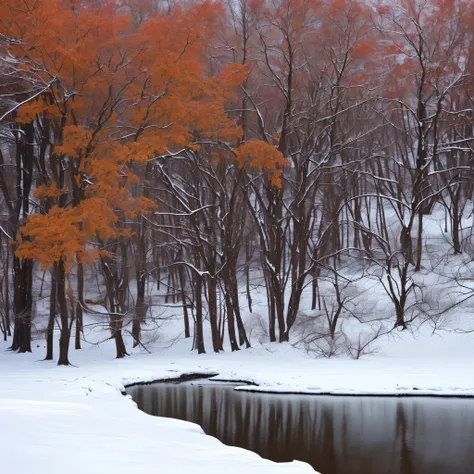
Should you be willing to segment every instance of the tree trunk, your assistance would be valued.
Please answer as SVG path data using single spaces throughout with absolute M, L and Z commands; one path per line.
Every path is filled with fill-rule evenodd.
M 270 342 L 276 342 L 276 321 L 275 308 L 275 304 L 273 296 L 273 291 L 267 285 L 267 300 L 269 303 L 268 307 L 269 329 L 269 334 Z
M 76 320 L 75 343 L 75 349 L 77 350 L 81 349 L 81 335 L 83 331 L 83 315 L 84 293 L 84 270 L 82 262 L 78 262 L 77 287 L 76 313 Z
M 5 273 L 6 276 L 5 281 L 5 290 L 4 294 L 5 302 L 5 317 L 6 331 L 6 335 L 11 336 L 11 332 L 10 309 L 10 302 L 9 281 L 8 277 L 9 273 L 10 253 L 10 245 L 7 241 L 6 250 Z
M 404 317 L 404 310 L 398 305 L 396 305 L 396 319 L 395 328 L 400 327 L 403 329 L 401 330 L 406 330 L 407 328 L 406 323 Z
M 229 340 L 231 347 L 231 351 L 238 351 L 239 347 L 236 340 L 235 323 L 230 291 L 226 289 L 225 294 L 225 298 L 227 317 L 228 328 Z
M 187 305 L 186 294 L 186 283 L 184 266 L 180 265 L 178 270 L 179 274 L 180 284 L 181 297 L 183 308 L 184 326 L 185 334 L 185 338 L 190 338 L 190 327 L 188 311 Z
M 145 302 L 145 295 L 146 277 L 144 273 L 139 277 L 139 282 L 137 278 L 137 295 L 135 313 L 132 325 L 133 347 L 135 347 L 139 345 L 141 341 L 141 327 L 145 319 L 148 308 L 148 306 Z
M 246 333 L 245 327 L 242 320 L 240 309 L 238 294 L 238 286 L 237 281 L 234 274 L 232 277 L 231 289 L 231 293 L 232 303 L 234 311 L 239 334 L 239 343 L 241 346 L 245 344 L 246 348 L 250 348 L 251 346 Z
M 450 193 L 451 197 L 452 205 L 452 209 L 451 230 L 453 242 L 454 252 L 455 256 L 456 255 L 461 253 L 460 234 L 460 224 L 459 201 L 459 192 L 455 193 Z
M 417 245 L 417 249 L 416 262 L 415 271 L 419 271 L 421 268 L 422 253 L 423 247 L 423 212 L 420 211 L 418 215 L 418 230 Z
M 123 358 L 128 355 L 125 344 L 123 339 L 122 330 L 123 320 L 121 316 L 113 315 L 111 319 L 111 325 L 113 332 L 113 337 L 115 341 L 116 347 L 116 358 L 118 359 Z
M 218 327 L 217 320 L 217 286 L 215 278 L 209 277 L 207 286 L 208 292 L 208 307 L 213 347 L 214 352 L 218 352 L 222 350 L 222 346 Z
M 57 279 L 57 295 L 60 314 L 61 328 L 59 344 L 59 354 L 58 365 L 70 365 L 68 356 L 70 337 L 70 328 L 68 322 L 68 315 L 66 293 L 66 277 L 64 261 L 61 259 L 57 264 L 57 270 L 58 274 Z
M 31 321 L 32 299 L 32 287 L 33 261 L 29 260 L 22 260 L 15 256 L 13 257 L 14 278 L 14 300 L 15 322 L 12 345 L 11 350 L 21 352 L 19 353 L 31 352 Z
M 284 297 L 283 290 L 279 289 L 276 296 L 276 306 L 275 304 L 276 310 L 277 318 L 279 333 L 279 342 L 284 342 L 288 341 L 288 335 L 286 329 L 284 313 Z
M 250 267 L 251 255 L 250 246 L 248 242 L 245 247 L 246 257 L 245 278 L 246 276 L 246 292 L 249 312 L 252 313 L 252 300 L 250 288 Z
M 203 334 L 203 325 L 202 302 L 202 278 L 200 275 L 196 275 L 195 290 L 196 315 L 195 334 L 195 345 L 197 349 L 199 354 L 205 353 L 204 339 Z

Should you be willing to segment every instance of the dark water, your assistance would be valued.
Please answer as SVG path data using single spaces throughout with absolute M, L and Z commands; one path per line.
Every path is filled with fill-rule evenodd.
M 132 387 L 127 390 L 141 409 L 150 414 L 187 420 L 200 424 L 206 433 L 216 437 L 226 444 L 245 448 L 278 462 L 296 460 L 306 461 L 323 474 L 474 474 L 474 399 L 344 397 L 257 394 L 234 391 L 232 385 L 204 385 L 194 382 L 181 384 L 160 384 Z

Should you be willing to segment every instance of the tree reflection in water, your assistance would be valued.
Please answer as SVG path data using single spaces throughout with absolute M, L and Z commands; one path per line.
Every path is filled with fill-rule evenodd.
M 472 446 L 474 435 L 474 400 L 470 399 L 345 397 L 258 394 L 234 391 L 232 386 L 221 384 L 201 384 L 195 383 L 161 384 L 131 387 L 128 392 L 142 410 L 152 415 L 172 417 L 190 421 L 201 425 L 206 433 L 216 437 L 226 444 L 234 445 L 254 451 L 264 457 L 280 462 L 296 459 L 310 463 L 315 469 L 326 474 L 473 474 L 474 452 Z

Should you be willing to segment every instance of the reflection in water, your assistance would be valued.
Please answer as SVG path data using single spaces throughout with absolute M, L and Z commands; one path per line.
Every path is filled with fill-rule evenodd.
M 188 384 L 161 384 L 131 387 L 127 390 L 141 409 L 149 414 L 177 418 L 198 423 L 206 433 L 216 437 L 226 444 L 246 448 L 275 461 L 289 461 L 296 459 L 310 463 L 315 469 L 326 474 L 473 474 L 474 468 L 474 400 L 464 399 L 344 397 L 255 394 L 235 391 L 231 385 Z

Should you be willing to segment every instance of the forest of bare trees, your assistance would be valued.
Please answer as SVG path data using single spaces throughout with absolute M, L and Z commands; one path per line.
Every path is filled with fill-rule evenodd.
M 304 321 L 301 311 L 304 296 L 327 319 L 327 338 L 335 339 L 342 315 L 359 316 L 351 305 L 350 281 L 364 278 L 377 285 L 390 303 L 391 328 L 409 329 L 415 304 L 420 314 L 428 312 L 417 277 L 430 251 L 423 228 L 433 211 L 444 214 L 445 257 L 472 254 L 471 234 L 462 221 L 470 217 L 473 188 L 474 4 L 469 0 L 396 0 L 392 1 L 322 0 L 242 0 L 205 2 L 180 0 L 5 0 L 0 9 L 0 330 L 13 351 L 31 352 L 32 330 L 40 326 L 47 343 L 46 359 L 55 359 L 54 334 L 59 331 L 58 364 L 69 365 L 69 344 L 81 349 L 85 314 L 98 318 L 116 344 L 117 358 L 127 356 L 124 333 L 131 336 L 134 346 L 146 346 L 143 334 L 152 322 L 155 307 L 180 309 L 184 335 L 198 353 L 223 350 L 225 340 L 232 351 L 251 346 L 247 314 L 252 313 L 255 274 L 261 279 L 266 298 L 265 333 L 269 341 L 285 342 Z M 160 292 L 159 304 L 149 295 Z

